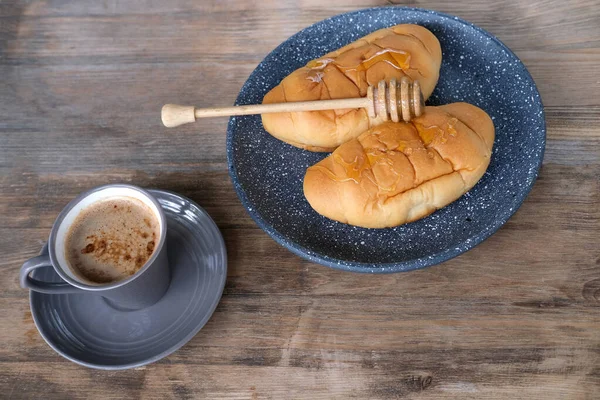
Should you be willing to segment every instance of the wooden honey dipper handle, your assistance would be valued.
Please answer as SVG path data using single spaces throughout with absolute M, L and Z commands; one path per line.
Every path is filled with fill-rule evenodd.
M 412 82 L 407 77 L 403 77 L 399 84 L 394 78 L 388 83 L 381 80 L 376 87 L 370 86 L 367 92 L 367 96 L 363 98 L 356 98 L 295 102 L 254 105 L 247 105 L 218 108 L 197 108 L 193 106 L 184 106 L 172 104 L 167 104 L 163 106 L 161 114 L 163 124 L 167 127 L 174 127 L 193 122 L 200 118 L 286 112 L 313 111 L 323 110 L 365 108 L 368 114 L 372 118 L 378 117 L 386 121 L 390 119 L 396 123 L 401 119 L 407 122 L 414 116 L 420 116 L 424 109 L 424 101 L 418 81 Z

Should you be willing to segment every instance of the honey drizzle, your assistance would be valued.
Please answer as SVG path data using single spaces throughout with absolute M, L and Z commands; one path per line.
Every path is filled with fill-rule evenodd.
M 394 162 L 388 157 L 388 152 L 375 149 L 374 151 L 368 151 L 367 156 L 372 166 L 371 171 L 375 177 L 373 170 L 372 172 L 373 167 L 377 164 L 383 163 L 390 167 L 390 171 L 396 176 L 396 179 L 392 185 L 393 186 L 385 187 L 379 183 L 367 176 L 380 190 L 385 191 L 395 191 L 398 183 L 401 177 L 399 173 L 393 168 Z M 389 152 L 389 156 L 394 154 L 393 150 Z
M 343 182 L 352 181 L 358 184 L 361 180 L 363 171 L 368 168 L 367 167 L 365 162 L 359 163 L 358 156 L 350 163 L 346 162 L 339 154 L 333 154 L 332 156 L 335 163 L 343 167 L 345 172 L 346 177 L 341 177 L 337 175 L 333 172 L 324 166 L 316 165 L 310 168 L 315 168 L 323 172 L 332 180 L 336 182 Z
M 329 58 L 312 60 L 305 65 L 310 69 L 320 71 L 324 69 L 328 64 L 332 63 L 345 74 L 349 72 L 359 72 L 366 71 L 374 65 L 380 62 L 385 62 L 398 70 L 406 72 L 410 69 L 410 65 L 411 57 L 410 53 L 402 50 L 387 49 L 383 49 L 370 57 L 364 60 L 357 65 L 353 66 L 343 66 L 336 62 L 336 60 Z M 307 78 L 315 82 L 320 82 L 322 77 L 317 75 L 315 76 L 311 75 Z
M 409 53 L 401 50 L 383 49 L 372 56 L 366 59 L 356 66 L 351 67 L 339 66 L 344 72 L 349 71 L 365 71 L 374 65 L 380 62 L 385 62 L 387 63 L 396 69 L 404 71 L 408 70 L 410 67 L 410 61 L 411 57 Z
M 419 135 L 425 146 L 429 146 L 433 141 L 439 138 L 440 144 L 445 144 L 448 139 L 446 135 L 447 134 L 452 137 L 456 137 L 457 133 L 455 125 L 458 121 L 456 118 L 452 117 L 443 124 L 444 128 L 437 125 L 425 126 L 417 121 L 413 121 L 413 123 L 418 132 Z
M 345 182 L 353 180 L 353 179 L 349 177 L 345 178 L 339 177 L 337 175 L 327 168 L 323 166 L 317 165 L 313 166 L 309 168 L 312 169 L 318 170 L 322 172 L 330 179 L 335 182 Z M 357 183 L 359 182 L 355 181 L 353 182 Z
M 360 163 L 358 155 L 351 163 L 346 162 L 339 154 L 333 154 L 332 156 L 335 163 L 342 166 L 345 172 L 346 177 L 340 177 L 324 166 L 316 165 L 310 167 L 323 172 L 330 179 L 336 182 L 345 182 L 352 181 L 359 185 L 364 175 L 382 191 L 395 191 L 401 176 L 395 169 L 391 168 L 392 173 L 398 177 L 394 184 L 389 187 L 384 187 L 375 181 L 372 169 L 372 167 L 379 163 L 386 163 L 388 166 L 393 167 L 393 162 L 388 155 L 393 155 L 395 150 L 403 153 L 408 157 L 413 153 L 413 149 L 407 145 L 409 143 L 401 139 L 393 149 L 387 150 L 387 146 L 377 137 L 380 132 L 376 131 L 372 133 L 377 141 L 384 148 L 370 148 L 366 151 L 366 155 L 369 161 L 368 163 L 363 160 Z M 417 130 L 421 139 L 427 148 L 438 136 L 442 144 L 447 142 L 446 132 L 450 137 L 456 137 L 457 133 L 455 124 L 458 122 L 457 118 L 451 117 L 443 123 L 444 129 L 437 125 L 425 126 L 415 121 L 413 123 Z M 431 150 L 427 150 L 427 154 L 429 158 L 433 158 L 434 154 Z M 364 174 L 365 171 L 370 171 L 372 174 Z
M 363 162 L 360 164 L 357 156 L 351 163 L 346 162 L 339 154 L 333 154 L 334 162 L 344 168 L 345 177 L 336 175 L 333 171 L 323 166 L 317 165 L 311 167 L 324 173 L 330 179 L 336 182 L 345 182 L 352 181 L 356 184 L 360 184 L 363 177 L 366 177 L 382 191 L 395 191 L 400 177 L 399 173 L 393 169 L 393 162 L 388 156 L 387 152 L 375 149 L 366 153 L 370 163 Z M 383 186 L 374 180 L 373 172 L 372 167 L 380 163 L 384 163 L 388 165 L 391 171 L 397 178 L 393 185 L 388 187 Z M 370 174 L 365 174 L 365 171 L 370 171 Z
M 329 63 L 334 62 L 334 60 L 330 58 L 327 58 L 323 59 L 317 59 L 309 61 L 307 65 L 306 66 L 311 69 L 320 70 L 324 69 Z

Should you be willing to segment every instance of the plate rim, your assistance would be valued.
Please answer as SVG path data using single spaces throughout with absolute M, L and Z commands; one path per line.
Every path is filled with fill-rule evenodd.
M 64 358 L 79 365 L 90 368 L 100 370 L 108 370 L 112 371 L 138 368 L 158 361 L 174 353 L 190 341 L 211 319 L 222 297 L 226 283 L 228 267 L 227 250 L 224 239 L 220 230 L 208 212 L 194 201 L 187 197 L 169 190 L 155 189 L 147 189 L 147 191 L 156 196 L 156 194 L 165 194 L 183 199 L 198 208 L 200 212 L 208 217 L 212 228 L 216 231 L 220 244 L 219 248 L 223 250 L 224 260 L 223 258 L 224 271 L 221 278 L 219 294 L 212 303 L 207 314 L 208 318 L 204 322 L 199 324 L 193 329 L 176 344 L 166 350 L 143 361 L 125 364 L 113 365 L 96 364 L 80 360 L 64 352 L 51 340 L 46 335 L 43 329 L 40 328 L 42 322 L 38 320 L 39 316 L 34 311 L 33 300 L 35 295 L 43 295 L 52 296 L 52 294 L 42 294 L 29 290 L 29 306 L 33 320 L 37 330 L 47 344 L 58 354 Z M 41 255 L 48 251 L 48 241 L 43 245 L 39 254 Z
M 484 36 L 489 38 L 509 55 L 519 62 L 532 86 L 535 90 L 541 111 L 541 133 L 540 154 L 535 166 L 532 179 L 521 192 L 521 196 L 517 198 L 515 207 L 492 228 L 480 231 L 468 241 L 461 242 L 462 249 L 458 251 L 448 248 L 434 254 L 411 259 L 403 262 L 371 263 L 343 260 L 317 253 L 295 242 L 289 240 L 261 217 L 256 211 L 250 211 L 253 207 L 239 182 L 237 169 L 233 161 L 233 131 L 235 127 L 236 116 L 230 118 L 227 127 L 226 151 L 229 175 L 237 195 L 247 212 L 258 226 L 280 245 L 295 254 L 306 260 L 341 271 L 361 273 L 383 274 L 413 271 L 433 266 L 457 257 L 477 246 L 497 232 L 520 208 L 532 189 L 539 176 L 539 172 L 543 162 L 545 151 L 547 135 L 545 109 L 539 90 L 531 74 L 519 57 L 493 34 L 474 24 L 456 16 L 433 10 L 414 7 L 394 6 L 381 6 L 360 9 L 332 16 L 305 27 L 286 39 L 265 56 L 248 77 L 236 98 L 235 105 L 240 105 L 242 93 L 254 76 L 258 74 L 259 67 L 264 64 L 264 60 L 280 50 L 285 44 L 299 35 L 305 30 L 343 16 L 349 16 L 360 13 L 380 11 L 391 9 L 431 15 L 455 21 L 475 30 Z

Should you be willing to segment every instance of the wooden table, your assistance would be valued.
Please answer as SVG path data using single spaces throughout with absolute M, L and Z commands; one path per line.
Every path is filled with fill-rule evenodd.
M 384 1 L 119 1 L 5 1 L 0 4 L 0 335 L 0 398 L 324 398 L 599 399 L 600 389 L 600 1 L 465 2 L 421 1 L 410 4 L 458 15 L 495 34 L 521 58 L 537 82 L 547 110 L 548 142 L 540 177 L 520 210 L 502 229 L 475 249 L 442 265 L 411 273 L 379 276 L 345 273 L 308 263 L 278 245 L 254 224 L 236 197 L 227 172 L 225 149 L 226 119 L 205 120 L 173 130 L 161 127 L 158 110 L 166 101 L 203 106 L 232 104 L 243 82 L 267 53 L 295 32 L 326 17 L 364 7 L 388 4 Z M 128 182 L 146 187 L 172 190 L 193 198 L 213 216 L 225 237 L 230 262 L 226 288 L 220 304 L 206 327 L 182 349 L 153 365 L 115 373 L 88 369 L 62 359 L 43 341 L 32 322 L 27 292 L 18 287 L 17 273 L 22 261 L 35 255 L 47 238 L 53 220 L 69 200 L 86 188 L 110 182 Z

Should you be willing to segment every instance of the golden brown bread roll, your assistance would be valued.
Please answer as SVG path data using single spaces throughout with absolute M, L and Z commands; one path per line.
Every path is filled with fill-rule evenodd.
M 343 144 L 329 156 L 307 170 L 304 180 L 304 194 L 309 203 L 318 213 L 335 220 L 357 226 L 372 228 L 392 227 L 419 219 L 454 201 L 474 186 L 484 173 L 489 163 L 494 139 L 494 125 L 487 113 L 475 106 L 465 103 L 455 103 L 437 107 L 426 107 L 424 114 L 408 123 L 387 122 L 365 132 L 357 138 Z
M 399 79 L 405 75 L 414 80 L 419 80 L 425 98 L 429 97 L 437 82 L 442 58 L 440 45 L 436 37 L 427 29 L 418 25 L 404 24 L 376 31 L 338 50 L 312 61 L 288 75 L 281 83 L 264 96 L 263 103 L 271 103 L 365 97 L 369 85 L 376 85 L 380 80 Z M 332 151 L 341 144 L 356 137 L 369 128 L 384 122 L 381 118 L 369 118 L 365 109 L 336 110 L 267 114 L 262 114 L 262 121 L 265 129 L 277 138 L 298 147 L 314 151 Z

